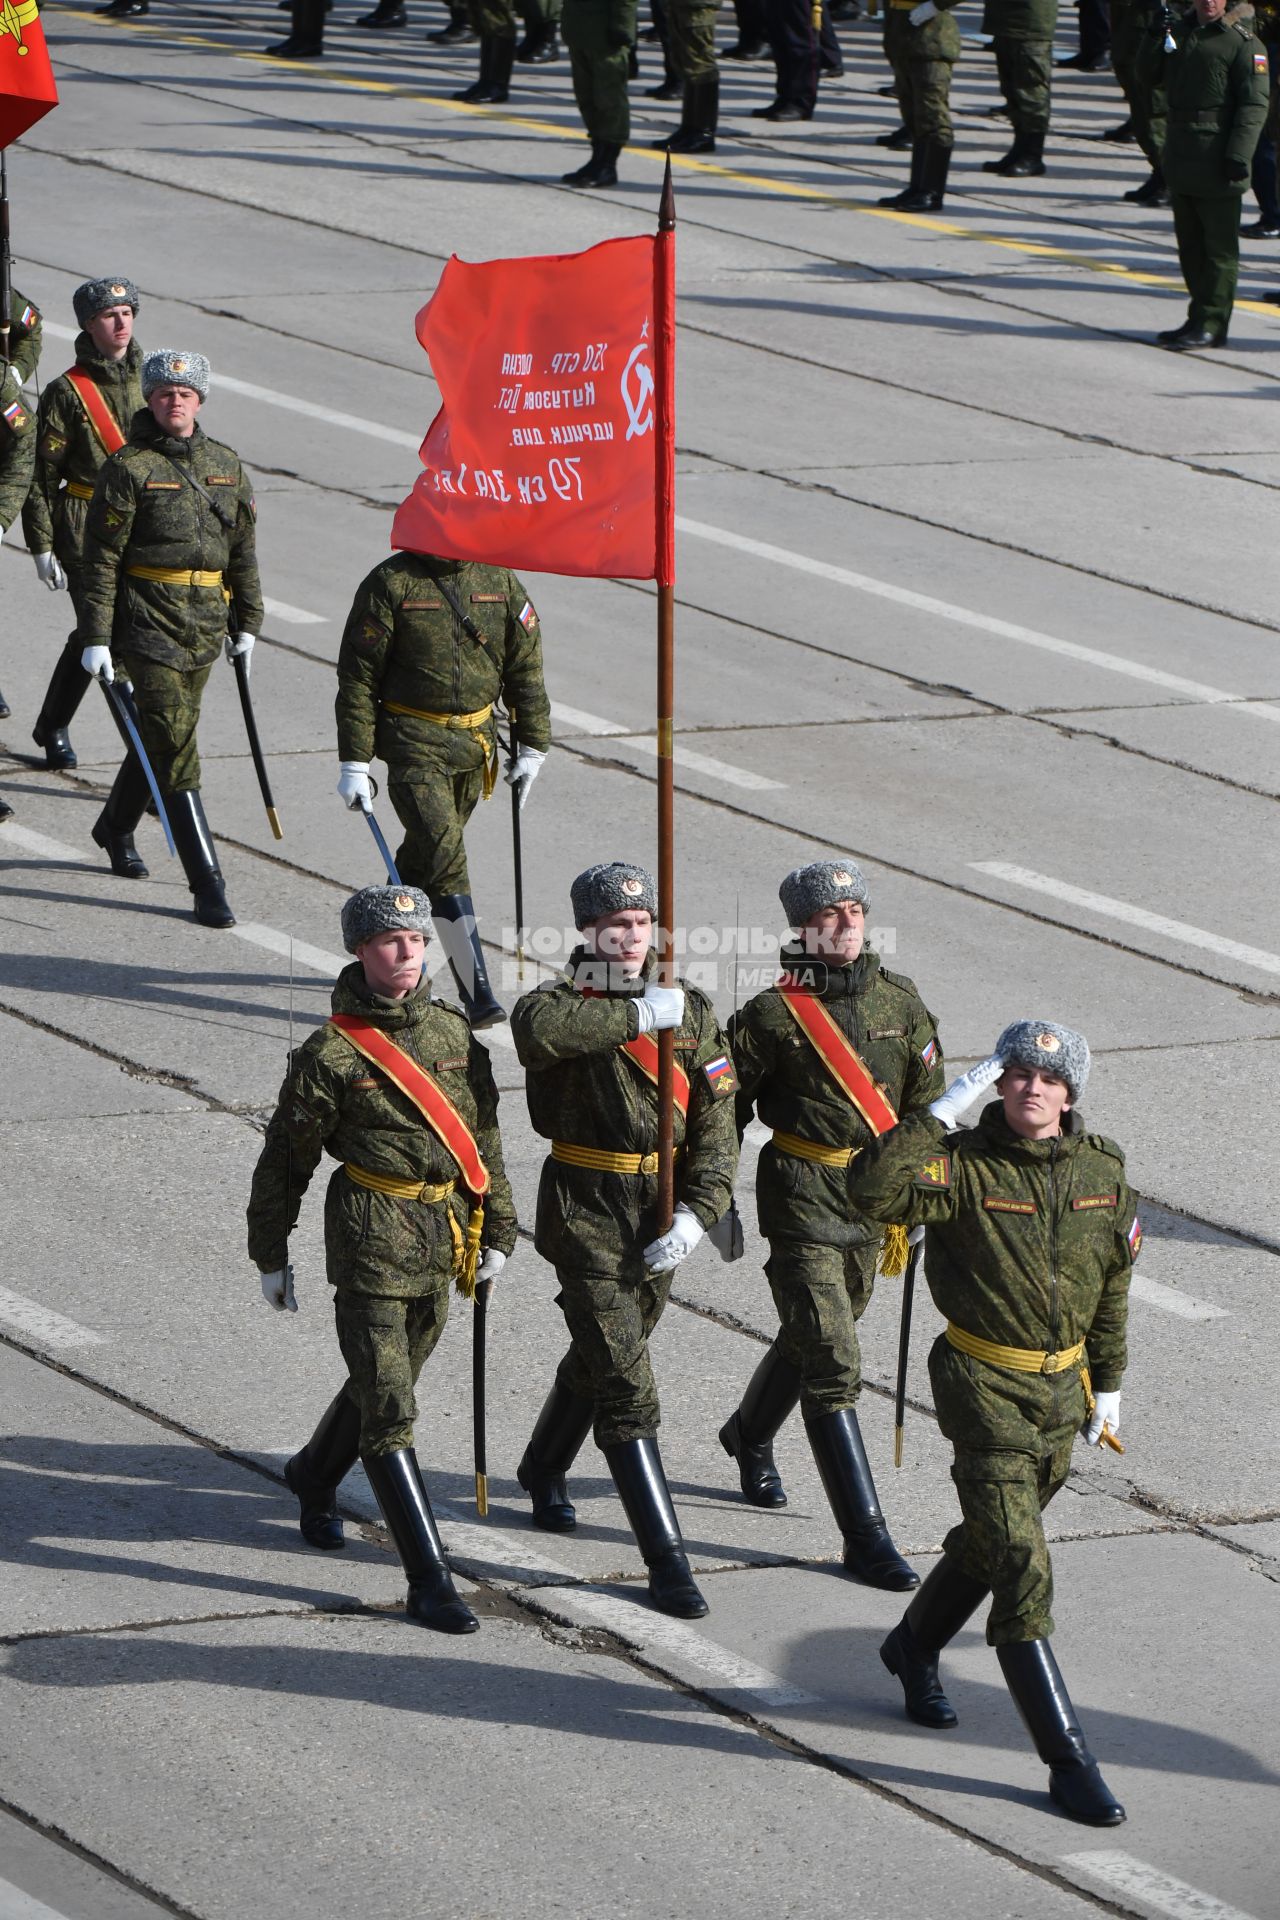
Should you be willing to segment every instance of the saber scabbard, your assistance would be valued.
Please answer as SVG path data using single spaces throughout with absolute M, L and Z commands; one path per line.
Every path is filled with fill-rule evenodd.
M 278 840 L 283 838 L 283 832 L 273 798 L 260 741 L 250 694 L 248 660 L 246 655 L 236 654 L 232 658 L 243 716 L 251 754 L 267 816 L 274 838 Z
M 904 1437 L 906 1389 L 915 1281 L 923 1242 L 916 1243 L 911 1249 L 903 1281 L 897 1375 L 895 1396 L 894 1465 L 898 1469 L 902 1466 Z
M 130 685 L 127 681 L 118 683 L 98 677 L 104 694 L 144 772 L 166 839 L 170 855 L 176 857 L 176 848 L 169 819 L 155 774 L 141 740 L 140 724 Z
M 397 886 L 403 884 L 387 842 L 370 806 L 361 809 L 378 848 L 386 869 L 389 884 Z
M 478 1517 L 485 1518 L 488 1514 L 486 1424 L 486 1341 L 488 1300 L 492 1282 L 477 1283 L 474 1298 L 473 1346 L 473 1431 L 476 1505 Z

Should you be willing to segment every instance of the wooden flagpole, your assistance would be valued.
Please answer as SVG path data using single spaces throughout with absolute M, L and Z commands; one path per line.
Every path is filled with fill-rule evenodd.
M 674 419 L 675 209 L 671 167 L 668 157 L 660 204 L 654 268 L 655 456 L 656 460 L 657 716 L 658 974 L 663 985 L 674 985 L 674 777 L 673 754 L 674 687 Z M 672 1224 L 674 1204 L 674 1030 L 659 1030 L 657 1229 L 663 1234 Z

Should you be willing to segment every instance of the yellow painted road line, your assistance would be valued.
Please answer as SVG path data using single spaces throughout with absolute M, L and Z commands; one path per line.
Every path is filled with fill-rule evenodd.
M 843 195 L 725 166 L 695 156 L 671 154 L 672 167 L 762 192 L 890 222 L 1034 258 L 1048 259 L 1090 273 L 1120 279 L 1134 285 L 1185 291 L 1181 277 L 1143 271 L 1114 262 L 1097 260 L 1049 243 L 1011 239 L 949 221 L 861 202 Z M 128 18 L 128 31 L 161 36 L 179 44 L 209 48 L 262 65 L 279 68 L 344 89 L 371 92 L 436 106 L 452 113 L 484 119 L 556 140 L 586 140 L 586 134 L 551 122 L 456 100 L 394 82 L 376 80 L 231 46 L 226 42 Z M 1280 308 L 1265 302 L 1237 298 L 1235 308 L 1280 320 Z M 665 151 L 628 146 L 627 154 L 663 168 L 668 157 Z M 94 22 L 94 14 L 77 8 L 58 8 L 57 12 L 85 22 Z M 116 22 L 110 31 L 119 32 L 126 22 Z

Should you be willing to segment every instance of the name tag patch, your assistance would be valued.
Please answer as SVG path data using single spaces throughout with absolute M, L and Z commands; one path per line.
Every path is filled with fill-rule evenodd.
M 431 1071 L 435 1072 L 465 1069 L 468 1063 L 466 1055 L 442 1059 L 429 1063 Z
M 406 600 L 401 603 L 403 611 L 438 611 L 442 609 L 443 603 L 438 599 L 420 599 L 416 600 Z
M 906 1037 L 907 1031 L 905 1027 L 896 1027 L 887 1029 L 868 1030 L 867 1036 L 868 1042 L 889 1038 Z
M 144 490 L 182 491 L 182 483 L 178 481 L 173 482 L 149 480 L 144 483 Z
M 469 597 L 471 604 L 490 604 L 505 605 L 506 595 L 500 594 L 471 593 Z
M 1035 1215 L 1038 1210 L 1034 1202 L 1007 1199 L 997 1196 L 986 1196 L 983 1201 L 983 1207 L 986 1211 L 1027 1215 Z
M 1115 1208 L 1118 1197 L 1114 1194 L 1080 1196 L 1072 1201 L 1072 1211 L 1093 1210 L 1103 1208 Z

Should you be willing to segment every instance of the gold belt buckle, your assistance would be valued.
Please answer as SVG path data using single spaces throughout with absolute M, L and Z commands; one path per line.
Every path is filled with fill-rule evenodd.
M 657 1173 L 659 1157 L 655 1151 L 641 1155 L 638 1171 L 642 1174 L 652 1175 Z

